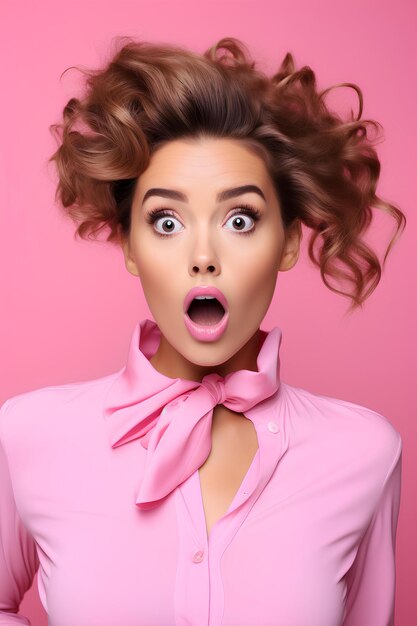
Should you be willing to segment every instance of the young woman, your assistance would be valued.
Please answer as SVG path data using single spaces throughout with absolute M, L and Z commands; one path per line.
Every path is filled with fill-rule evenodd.
M 38 589 L 51 626 L 258 626 L 385 626 L 393 624 L 395 589 L 395 540 L 400 501 L 402 439 L 388 419 L 369 408 L 291 386 L 280 379 L 281 328 L 260 329 L 274 293 L 278 272 L 290 270 L 298 260 L 303 223 L 311 232 L 309 252 L 328 288 L 351 298 L 351 308 L 360 307 L 378 284 L 382 266 L 362 238 L 371 222 L 373 207 L 384 209 L 397 221 L 397 231 L 386 253 L 406 223 L 402 211 L 375 195 L 380 165 L 367 130 L 377 123 L 361 119 L 362 97 L 359 88 L 360 110 L 358 119 L 343 120 L 327 108 L 309 66 L 296 71 L 291 53 L 271 79 L 256 68 L 242 42 L 228 37 L 201 56 L 178 47 L 125 41 L 106 68 L 89 73 L 85 99 L 71 99 L 65 108 L 59 147 L 53 157 L 59 172 L 58 197 L 85 239 L 108 227 L 108 241 L 122 247 L 127 270 L 138 277 L 154 319 L 139 320 L 133 334 L 125 367 L 102 378 L 33 390 L 5 400 L 0 413 L 0 624 L 28 624 L 17 610 L 39 567 Z M 328 279 L 347 280 L 350 290 L 337 289 Z

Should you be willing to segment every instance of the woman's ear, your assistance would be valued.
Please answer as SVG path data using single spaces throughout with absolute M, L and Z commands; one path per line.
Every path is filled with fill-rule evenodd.
M 287 228 L 285 232 L 285 242 L 280 264 L 279 271 L 286 271 L 292 268 L 296 263 L 299 257 L 300 251 L 300 247 L 302 236 L 301 222 L 299 219 L 295 219 Z
M 131 274 L 135 276 L 139 276 L 139 271 L 135 260 L 131 252 L 130 241 L 128 236 L 124 236 L 126 237 L 121 238 L 120 243 L 124 256 L 125 264 L 126 268 Z

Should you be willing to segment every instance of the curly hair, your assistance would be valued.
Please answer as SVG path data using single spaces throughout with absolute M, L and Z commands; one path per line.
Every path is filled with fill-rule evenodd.
M 350 311 L 361 306 L 380 281 L 382 269 L 376 253 L 364 242 L 363 237 L 372 220 L 372 208 L 382 209 L 396 220 L 396 230 L 386 250 L 382 265 L 407 221 L 401 210 L 375 194 L 381 166 L 374 147 L 379 137 L 369 137 L 369 129 L 381 127 L 377 121 L 361 119 L 363 98 L 358 85 L 342 82 L 318 93 L 315 74 L 308 65 L 297 70 L 291 52 L 286 54 L 277 73 L 269 77 L 259 69 L 242 42 L 234 37 L 223 38 L 201 55 L 175 45 L 138 42 L 129 37 L 117 37 L 113 56 L 104 68 L 93 70 L 78 69 L 86 76 L 83 99 L 72 97 L 64 107 L 62 123 L 49 126 L 60 146 L 48 161 L 55 161 L 58 177 L 55 199 L 78 226 L 74 235 L 94 240 L 102 229 L 109 228 L 107 242 L 118 243 L 129 234 L 132 201 L 138 178 L 147 167 L 153 152 L 166 142 L 180 138 L 201 136 L 236 138 L 263 158 L 281 206 L 281 217 L 285 230 L 296 218 L 311 230 L 308 247 L 309 258 L 318 267 L 324 284 L 330 289 L 351 299 Z M 339 86 L 348 86 L 355 90 L 359 98 L 359 116 L 345 120 L 326 106 L 323 97 L 329 90 Z M 329 278 L 347 282 L 347 288 L 339 289 L 329 283 Z M 313 246 L 319 237 L 319 246 Z

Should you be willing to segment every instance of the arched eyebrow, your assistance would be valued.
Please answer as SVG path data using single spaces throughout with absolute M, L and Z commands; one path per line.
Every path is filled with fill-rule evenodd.
M 237 187 L 226 189 L 218 193 L 216 197 L 217 202 L 222 202 L 241 195 L 252 192 L 257 194 L 263 198 L 266 202 L 265 196 L 261 189 L 255 185 L 245 185 Z M 161 188 L 151 188 L 145 193 L 142 204 L 151 196 L 158 196 L 183 202 L 188 202 L 187 196 L 183 193 L 177 190 Z

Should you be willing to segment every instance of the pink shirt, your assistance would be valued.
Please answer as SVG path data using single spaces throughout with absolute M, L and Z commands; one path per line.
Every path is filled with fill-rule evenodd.
M 213 527 L 208 540 L 199 477 L 196 469 L 155 507 L 148 510 L 137 507 L 136 500 L 146 466 L 147 450 L 140 438 L 134 437 L 113 448 L 109 441 L 109 420 L 103 413 L 113 389 L 129 374 L 130 393 L 134 387 L 133 372 L 152 389 L 168 379 L 154 369 L 148 359 L 157 350 L 158 328 L 149 320 L 138 323 L 132 337 L 127 365 L 119 371 L 98 379 L 38 389 L 8 398 L 0 408 L 0 625 L 31 624 L 17 610 L 36 573 L 40 597 L 51 626 L 386 626 L 394 625 L 395 569 L 395 541 L 400 503 L 402 438 L 386 417 L 360 405 L 310 392 L 280 381 L 277 392 L 244 413 L 256 427 L 259 449 L 226 514 Z M 267 345 L 267 350 L 279 350 L 279 340 Z

